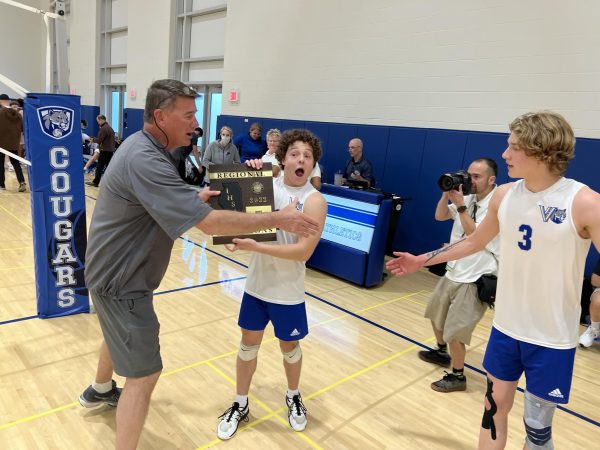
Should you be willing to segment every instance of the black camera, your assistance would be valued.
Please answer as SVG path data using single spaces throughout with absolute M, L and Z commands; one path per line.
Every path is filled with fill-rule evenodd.
M 470 176 L 466 170 L 461 170 L 456 172 L 452 173 L 443 174 L 438 180 L 438 185 L 442 191 L 458 190 L 460 185 L 462 185 L 462 191 L 465 196 L 471 194 L 472 184 Z

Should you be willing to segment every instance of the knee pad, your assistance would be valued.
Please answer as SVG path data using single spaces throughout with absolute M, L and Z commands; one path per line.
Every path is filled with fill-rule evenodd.
M 487 388 L 485 396 L 488 401 L 490 405 L 490 410 L 484 407 L 484 411 L 482 419 L 482 429 L 490 429 L 492 441 L 497 439 L 496 427 L 494 421 L 494 416 L 497 411 L 497 406 L 493 397 L 493 383 L 491 379 L 487 377 Z
M 301 358 L 302 354 L 302 353 L 299 341 L 294 348 L 294 349 L 289 352 L 282 352 L 284 359 L 287 363 L 292 364 L 299 362 Z
M 239 351 L 238 356 L 241 360 L 246 361 L 251 361 L 257 358 L 258 352 L 260 348 L 260 344 L 253 346 L 248 346 L 241 342 Z
M 533 449 L 546 449 L 550 450 L 554 449 L 551 432 L 553 416 L 557 406 L 556 404 L 545 400 L 535 396 L 529 392 L 525 390 L 524 409 L 524 424 L 527 436 L 526 440 L 528 448 Z

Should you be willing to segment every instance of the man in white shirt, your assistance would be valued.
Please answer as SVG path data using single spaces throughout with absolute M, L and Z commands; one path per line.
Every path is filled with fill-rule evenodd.
M 466 391 L 466 378 L 464 374 L 464 364 L 467 344 L 469 346 L 474 328 L 484 315 L 487 305 L 479 300 L 474 282 L 483 274 L 497 274 L 498 242 L 496 238 L 483 250 L 461 260 L 448 262 L 445 276 L 440 279 L 425 311 L 425 317 L 431 320 L 433 330 L 437 340 L 437 348 L 427 351 L 420 351 L 418 355 L 420 359 L 446 367 L 451 366 L 453 371 L 446 374 L 439 380 L 431 384 L 431 389 L 440 392 Z M 462 184 L 455 189 L 443 192 L 435 210 L 435 219 L 439 221 L 454 220 L 450 241 L 450 245 L 474 232 L 487 213 L 489 203 L 496 185 L 497 165 L 493 159 L 481 158 L 472 162 L 468 169 L 471 185 L 466 187 Z M 469 194 L 463 196 L 463 188 Z M 448 356 L 448 344 L 451 349 Z

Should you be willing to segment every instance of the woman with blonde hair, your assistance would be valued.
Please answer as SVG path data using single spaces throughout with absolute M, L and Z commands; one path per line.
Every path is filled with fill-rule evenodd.
M 212 164 L 225 164 L 240 163 L 240 157 L 237 147 L 232 143 L 233 131 L 229 126 L 222 126 L 219 133 L 220 139 L 211 142 L 207 147 L 204 153 L 204 157 L 201 164 L 207 169 L 207 173 L 205 176 L 205 182 L 209 182 L 208 173 Z

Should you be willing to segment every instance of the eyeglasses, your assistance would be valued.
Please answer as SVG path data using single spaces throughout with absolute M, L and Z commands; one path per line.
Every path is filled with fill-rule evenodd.
M 198 92 L 192 88 L 188 86 L 184 86 L 183 88 L 176 90 L 170 87 L 164 86 L 159 89 L 169 92 L 169 95 L 159 102 L 155 109 L 160 109 L 168 101 L 174 97 L 178 96 L 195 97 L 199 96 Z

